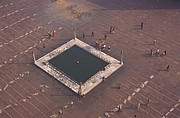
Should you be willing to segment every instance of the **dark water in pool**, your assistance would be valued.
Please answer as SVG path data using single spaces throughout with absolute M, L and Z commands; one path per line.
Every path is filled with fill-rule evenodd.
M 79 83 L 80 82 L 84 83 L 87 80 L 108 64 L 108 63 L 104 61 L 90 53 L 79 47 L 75 45 L 74 46 L 57 56 L 50 60 L 49 63 L 58 69 L 62 71 L 67 75 L 71 77 L 71 78 Z M 79 64 L 78 62 L 79 60 Z

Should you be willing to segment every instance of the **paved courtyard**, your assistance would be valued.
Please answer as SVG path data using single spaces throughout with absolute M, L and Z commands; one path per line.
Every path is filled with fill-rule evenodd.
M 74 39 L 73 39 L 61 46 L 49 53 L 37 60 L 35 58 L 34 62 L 36 65 L 51 75 L 56 79 L 61 82 L 72 90 L 76 93 L 80 95 L 84 95 L 86 94 L 92 89 L 102 82 L 109 76 L 123 65 L 123 61 L 122 63 L 116 59 L 102 52 L 87 44 L 76 38 Z M 56 61 L 54 61 L 54 65 L 52 65 L 50 61 L 56 58 Z M 63 68 L 67 68 L 69 70 L 64 71 Z M 80 81 L 84 79 L 86 80 L 84 81 Z M 56 64 L 56 67 L 53 66 Z M 65 58 L 64 60 L 61 58 Z M 58 64 L 56 63 L 60 63 L 62 64 Z M 88 72 L 91 71 L 91 73 Z M 61 56 L 60 58 L 58 57 Z
M 54 3 L 49 0 L 1 0 L 0 3 L 0 85 L 0 118 L 80 118 L 104 118 L 108 117 L 115 118 L 129 118 L 133 117 L 144 118 L 179 118 L 180 116 L 180 39 L 180 1 L 176 0 L 56 0 Z M 43 56 L 74 38 L 73 28 L 76 28 L 77 38 L 94 47 L 96 46 L 96 41 L 102 40 L 107 47 L 111 47 L 109 52 L 106 47 L 104 52 L 120 61 L 121 55 L 121 51 L 123 51 L 124 65 L 86 95 L 85 98 L 80 97 L 74 92 L 35 65 L 33 62 L 32 50 L 38 59 Z M 165 49 L 168 55 L 164 56 L 150 55 L 151 50 L 155 52 L 159 48 L 161 54 Z M 48 38 L 48 32 L 56 30 L 55 37 Z M 121 103 L 123 108 L 121 112 L 118 112 L 118 107 Z M 113 34 L 109 32 L 111 26 L 115 29 Z M 165 71 L 168 64 L 170 67 L 170 71 Z M 142 106 L 137 110 L 137 102 Z M 140 28 L 141 22 L 143 22 L 143 29 Z M 147 107 L 148 98 L 151 101 Z M 156 45 L 152 44 L 156 39 Z M 94 37 L 90 35 L 94 32 Z M 85 35 L 83 38 L 83 31 Z

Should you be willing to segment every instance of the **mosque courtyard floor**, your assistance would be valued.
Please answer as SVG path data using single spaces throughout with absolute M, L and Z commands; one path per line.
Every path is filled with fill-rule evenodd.
M 180 52 L 179 54 L 180 46 L 180 2 L 177 0 L 56 0 L 54 3 L 49 0 L 1 0 L 0 3 L 0 95 L 0 118 L 104 118 L 108 117 L 115 118 L 178 118 L 180 117 Z M 105 51 L 96 50 L 96 42 L 103 41 L 106 46 Z M 80 82 L 82 82 L 82 94 L 84 91 L 85 96 L 81 97 L 77 94 L 80 88 Z M 48 38 L 48 32 L 56 30 L 55 37 Z M 53 55 L 52 52 L 62 48 L 67 50 Z M 156 52 L 159 48 L 161 56 L 151 55 L 151 51 Z M 70 83 L 63 82 L 63 77 L 68 77 Z M 123 67 L 120 63 L 122 50 L 123 52 Z M 74 40 L 73 28 L 75 28 L 77 40 Z M 35 65 L 32 53 L 33 51 L 37 61 Z M 118 105 L 122 105 L 122 111 L 118 112 Z M 67 44 L 71 44 L 69 51 L 64 48 L 68 46 Z M 166 49 L 167 53 L 165 57 L 161 55 Z M 110 33 L 110 27 L 114 28 L 114 33 Z M 170 67 L 170 71 L 165 70 L 168 64 Z M 92 81 L 88 81 L 93 77 L 97 78 Z M 139 25 L 143 22 L 143 30 Z M 138 102 L 141 106 L 138 110 L 137 107 Z M 70 59 L 68 53 L 73 53 Z M 58 64 L 53 62 L 59 59 Z M 72 83 L 78 86 L 73 88 Z M 105 81 L 101 80 L 105 75 Z M 106 48 L 110 46 L 110 51 Z M 150 99 L 149 107 L 147 104 Z M 80 72 L 79 75 L 74 73 Z M 156 40 L 156 44 L 152 43 Z M 94 31 L 94 36 L 91 35 Z M 86 71 L 83 74 L 82 70 Z

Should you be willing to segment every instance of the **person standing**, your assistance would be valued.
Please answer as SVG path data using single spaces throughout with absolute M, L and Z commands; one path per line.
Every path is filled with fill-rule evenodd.
M 83 38 L 85 38 L 85 33 L 83 31 Z
M 121 83 L 120 83 L 118 88 L 121 89 Z
M 112 26 L 110 26 L 111 31 L 112 30 Z
M 162 56 L 165 56 L 166 54 L 166 49 L 162 54 Z
M 51 31 L 50 34 L 53 38 L 53 31 Z
M 101 50 L 104 51 L 106 47 L 105 43 L 103 46 L 102 44 Z
M 121 112 L 122 112 L 122 104 L 118 105 L 118 111 Z
M 166 49 L 164 52 L 166 56 Z
M 151 56 L 153 56 L 153 50 L 151 48 Z
M 94 36 L 94 32 L 93 31 L 91 36 Z
M 110 46 L 108 46 L 108 50 L 110 53 Z
M 112 32 L 112 25 L 110 28 L 110 35 Z
M 140 109 L 140 103 L 137 103 L 137 109 Z
M 57 31 L 53 31 L 53 37 L 55 37 L 55 32 Z
M 143 27 L 144 23 L 142 21 L 141 23 L 141 29 L 143 29 Z
M 114 28 L 112 28 L 112 34 L 114 34 Z
M 105 40 L 107 37 L 106 33 L 104 36 Z
M 45 44 L 43 42 L 43 48 L 45 48 Z
M 150 100 L 148 98 L 147 102 L 147 106 L 149 106 Z
M 96 46 L 97 48 L 98 46 L 98 41 L 95 42 Z
M 156 45 L 156 41 L 155 39 L 153 44 Z
M 52 33 L 48 32 L 49 40 L 51 38 L 51 34 Z
M 159 51 L 160 53 L 159 47 L 156 51 L 157 56 L 159 56 Z

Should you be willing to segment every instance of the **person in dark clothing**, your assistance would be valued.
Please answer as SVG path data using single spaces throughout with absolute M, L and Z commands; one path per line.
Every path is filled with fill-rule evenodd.
M 143 29 L 143 24 L 145 23 L 141 22 L 141 29 Z
M 162 54 L 162 56 L 165 56 L 166 54 L 166 49 Z
M 85 33 L 83 31 L 83 38 L 85 38 Z
M 43 42 L 43 48 L 45 48 L 45 44 Z
M 91 36 L 94 36 L 94 32 L 93 31 Z
M 166 71 L 169 71 L 170 70 L 170 66 L 168 65 L 167 64 Z
M 107 37 L 106 33 L 104 36 L 105 40 Z

